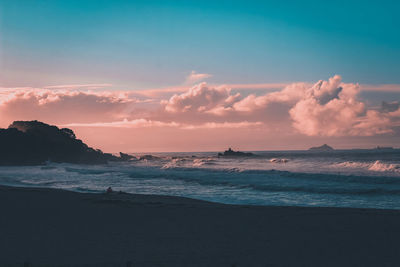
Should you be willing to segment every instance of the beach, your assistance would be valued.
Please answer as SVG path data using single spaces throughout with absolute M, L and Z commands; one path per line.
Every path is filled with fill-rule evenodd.
M 400 266 L 400 211 L 369 209 L 283 207 L 227 205 L 170 196 L 140 195 L 122 193 L 100 194 L 80 193 L 54 189 L 6 187 L 0 185 L 0 266 L 76 266 Z

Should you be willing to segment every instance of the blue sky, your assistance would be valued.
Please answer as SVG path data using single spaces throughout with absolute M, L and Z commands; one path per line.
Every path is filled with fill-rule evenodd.
M 342 74 L 343 81 L 374 84 L 391 83 L 400 83 L 400 19 L 397 13 L 400 8 L 399 1 L 175 1 L 164 1 L 42 0 L 1 0 L 1 86 L 39 86 L 76 83 L 111 83 L 118 88 L 131 89 L 140 89 L 181 84 L 191 70 L 214 75 L 208 81 L 218 83 L 250 83 L 312 81 L 327 78 L 335 74 Z

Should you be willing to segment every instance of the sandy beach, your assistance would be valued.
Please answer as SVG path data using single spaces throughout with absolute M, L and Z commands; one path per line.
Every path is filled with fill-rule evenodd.
M 278 207 L 246 206 L 225 205 L 175 197 L 123 194 L 87 194 L 51 189 L 19 188 L 0 186 L 0 266 L 48 266 L 400 266 L 400 211 L 361 209 Z

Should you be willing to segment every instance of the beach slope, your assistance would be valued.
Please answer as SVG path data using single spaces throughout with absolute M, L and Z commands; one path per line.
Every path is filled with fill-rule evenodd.
M 23 266 L 24 262 L 32 266 L 300 266 L 400 266 L 400 212 L 385 210 L 325 208 L 274 207 L 224 205 L 182 198 L 111 193 L 113 194 L 87 194 L 51 189 L 17 188 L 0 186 L 0 266 Z

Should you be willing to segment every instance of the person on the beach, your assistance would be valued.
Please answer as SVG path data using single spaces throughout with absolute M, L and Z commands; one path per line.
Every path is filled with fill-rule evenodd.
M 108 193 L 112 193 L 113 191 L 111 187 L 108 187 L 106 191 Z

